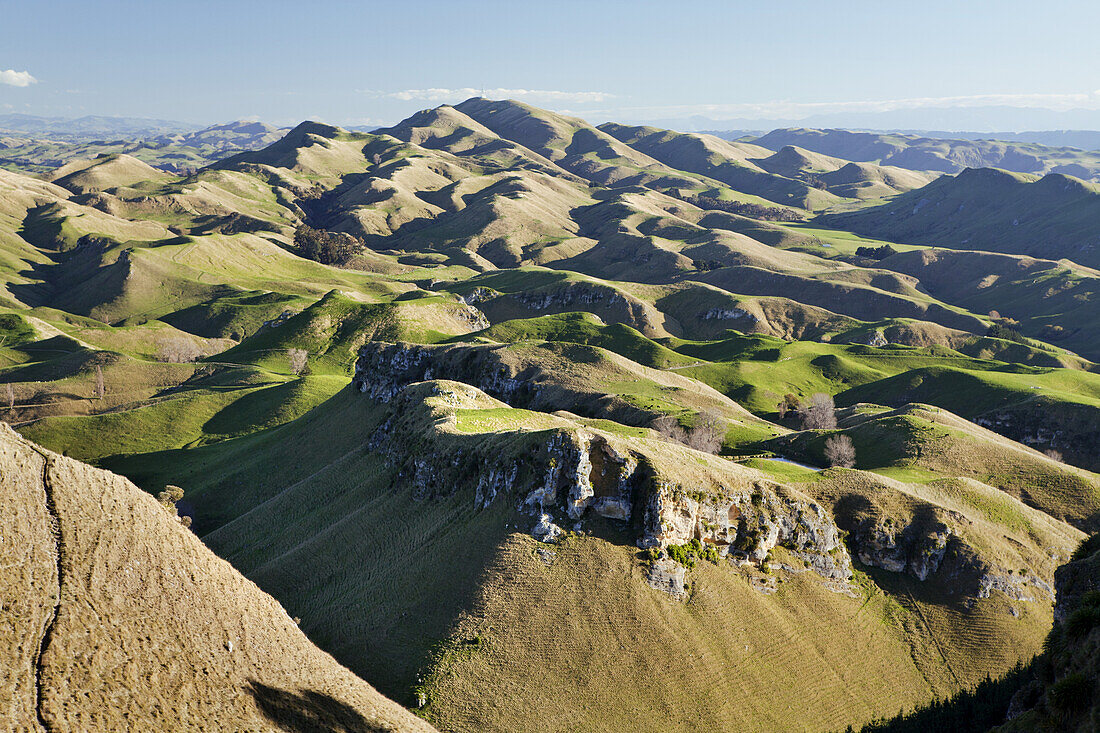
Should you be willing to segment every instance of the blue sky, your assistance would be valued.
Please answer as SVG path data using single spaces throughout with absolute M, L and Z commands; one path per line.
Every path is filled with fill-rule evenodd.
M 0 0 L 0 111 L 65 116 L 96 114 L 167 118 L 204 123 L 251 117 L 284 124 L 308 118 L 343 124 L 389 124 L 418 109 L 461 100 L 484 88 L 489 97 L 512 97 L 597 121 L 666 119 L 702 115 L 714 118 L 799 118 L 815 114 L 984 105 L 1100 110 L 1100 61 L 1095 34 L 1100 25 L 1100 2 L 893 1 L 619 2 L 461 2 L 205 2 L 81 2 Z

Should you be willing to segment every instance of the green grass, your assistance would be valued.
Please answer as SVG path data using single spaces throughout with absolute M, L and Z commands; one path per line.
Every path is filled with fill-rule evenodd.
M 480 338 L 509 343 L 525 340 L 560 341 L 594 345 L 617 353 L 643 365 L 660 369 L 693 364 L 696 360 L 677 353 L 644 336 L 635 329 L 623 324 L 606 325 L 591 313 L 573 312 L 534 318 L 505 321 L 476 334 Z
M 560 426 L 562 421 L 544 413 L 516 409 L 504 407 L 500 408 L 460 410 L 456 411 L 456 427 L 460 432 L 473 433 L 508 431 L 520 429 L 527 430 L 543 430 Z
M 330 376 L 315 376 L 258 387 L 237 386 L 200 388 L 187 390 L 150 404 L 116 412 L 78 416 L 45 417 L 21 429 L 25 436 L 54 450 L 87 461 L 96 462 L 111 456 L 153 452 L 216 441 L 257 431 L 296 419 L 337 392 L 347 384 L 346 379 Z

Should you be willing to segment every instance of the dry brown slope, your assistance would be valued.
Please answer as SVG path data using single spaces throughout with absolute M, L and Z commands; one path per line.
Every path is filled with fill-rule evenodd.
M 0 516 L 6 518 L 0 550 L 0 596 L 4 603 L 0 619 L 0 718 L 10 730 L 81 731 L 134 730 L 339 731 L 432 730 L 431 726 L 384 697 L 309 642 L 278 603 L 216 556 L 148 495 L 123 478 L 42 449 L 0 425 Z

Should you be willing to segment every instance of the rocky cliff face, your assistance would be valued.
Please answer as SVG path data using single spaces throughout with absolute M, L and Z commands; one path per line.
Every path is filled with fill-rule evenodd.
M 663 549 L 695 542 L 734 562 L 764 565 L 774 547 L 783 547 L 829 583 L 845 584 L 852 575 L 850 550 L 862 564 L 927 581 L 934 576 L 967 597 L 986 598 L 995 590 L 1018 601 L 1049 601 L 1053 596 L 1048 572 L 1020 555 L 1002 557 L 969 541 L 971 520 L 959 512 L 915 499 L 864 472 L 829 472 L 829 480 L 814 485 L 844 489 L 839 495 L 803 493 L 738 464 L 656 438 L 627 438 L 547 413 L 559 407 L 563 390 L 553 377 L 516 362 L 504 346 L 431 347 L 369 343 L 362 348 L 354 382 L 361 392 L 389 405 L 391 414 L 369 443 L 397 468 L 398 480 L 412 485 L 414 495 L 422 500 L 467 491 L 479 509 L 504 501 L 530 517 L 537 538 L 554 542 L 566 528 L 582 532 L 593 518 L 615 520 L 630 528 L 638 547 Z M 461 413 L 508 407 L 545 411 L 517 413 L 514 425 L 488 433 L 459 428 Z M 878 509 L 851 510 L 850 497 L 882 496 L 901 503 L 891 514 Z M 858 506 L 873 506 L 861 498 Z
M 1066 461 L 1092 471 L 1100 470 L 1100 458 L 1094 448 L 1100 443 L 1100 422 L 1093 411 L 1083 408 L 1078 409 L 1068 405 L 1054 405 L 1040 396 L 1004 409 L 994 410 L 974 418 L 975 423 L 1038 450 L 1055 450 L 1064 455 Z
M 666 321 L 658 311 L 644 302 L 606 285 L 580 281 L 529 291 L 503 294 L 485 288 L 477 288 L 465 298 L 467 303 L 479 305 L 493 321 L 579 311 L 593 313 L 609 323 L 624 323 L 651 337 L 666 335 L 666 330 L 679 331 L 676 325 Z
M 638 372 L 621 368 L 616 361 L 622 358 L 594 347 L 576 344 L 499 345 L 465 344 L 430 346 L 402 343 L 369 342 L 363 346 L 355 368 L 354 385 L 361 391 L 382 402 L 388 402 L 406 385 L 432 379 L 444 379 L 465 382 L 513 407 L 550 412 L 564 410 L 588 417 L 608 418 L 629 425 L 647 425 L 664 413 L 639 407 L 623 398 L 598 391 L 591 374 L 602 369 L 605 378 L 612 373 L 619 379 L 638 378 Z M 695 394 L 709 393 L 707 398 L 715 411 L 739 418 L 747 413 L 715 391 L 706 388 Z M 683 378 L 669 373 L 668 380 L 672 382 Z M 690 384 L 684 379 L 683 390 Z
M 1048 578 L 1044 580 L 1038 573 L 1010 570 L 986 559 L 959 534 L 956 527 L 938 519 L 920 519 L 909 523 L 864 521 L 851 532 L 851 545 L 861 563 L 896 573 L 905 573 L 923 582 L 942 571 L 941 577 L 952 580 L 949 586 L 957 592 L 977 598 L 988 598 L 994 589 L 1017 601 L 1053 601 L 1054 593 Z M 960 514 L 953 519 L 962 524 L 967 522 Z
M 1097 535 L 1090 539 L 1075 556 L 1073 560 L 1059 567 L 1055 573 L 1056 601 L 1054 608 L 1055 622 L 1064 622 L 1069 615 L 1080 606 L 1082 598 L 1088 593 L 1100 590 L 1100 542 Z
M 397 470 L 398 481 L 412 485 L 414 497 L 428 499 L 467 490 L 479 509 L 504 500 L 533 518 L 535 536 L 545 540 L 558 538 L 562 525 L 583 531 L 586 522 L 598 516 L 631 526 L 639 548 L 664 548 L 696 540 L 737 561 L 761 564 L 775 546 L 782 545 L 828 580 L 845 580 L 851 577 L 850 561 L 839 532 L 824 508 L 803 495 L 735 463 L 657 439 L 628 439 L 555 417 L 543 430 L 526 430 L 521 423 L 508 432 L 466 433 L 458 423 L 464 411 L 504 406 L 473 386 L 458 382 L 434 380 L 400 386 L 392 373 L 380 372 L 380 360 L 402 375 L 434 372 L 426 352 L 395 347 L 379 350 L 365 347 L 356 376 L 360 390 L 390 404 L 391 414 L 370 440 L 368 448 L 381 452 Z M 479 380 L 499 395 L 530 399 L 527 383 L 490 369 Z

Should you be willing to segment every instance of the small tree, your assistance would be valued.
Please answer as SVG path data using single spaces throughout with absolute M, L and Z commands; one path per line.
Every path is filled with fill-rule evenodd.
M 101 365 L 97 364 L 95 367 L 95 385 L 94 383 L 95 396 L 100 399 L 104 398 L 105 392 L 104 378 Z
M 295 375 L 300 375 L 306 369 L 308 362 L 308 352 L 304 349 L 297 348 L 287 349 L 287 355 L 290 368 Z
M 1044 451 L 1045 455 L 1053 460 L 1060 462 L 1064 461 L 1063 455 L 1060 451 L 1053 449 L 1048 449 Z
M 810 403 L 799 408 L 798 412 L 803 429 L 834 429 L 837 424 L 835 414 L 835 405 L 832 397 L 824 393 L 816 393 L 811 396 Z
M 9 382 L 6 386 L 6 395 L 7 399 L 8 409 L 10 411 L 14 409 L 15 401 L 15 394 L 13 385 Z
M 792 393 L 787 393 L 777 407 L 780 419 L 784 419 L 789 412 L 797 412 L 800 407 L 800 402 L 797 396 Z
M 720 451 L 726 431 L 721 417 L 712 411 L 703 411 L 699 415 L 694 426 L 688 434 L 686 444 L 695 450 L 715 454 Z
M 846 435 L 841 434 L 829 437 L 825 442 L 824 451 L 825 458 L 831 466 L 850 468 L 854 466 L 856 461 L 856 452 L 852 440 Z
M 669 415 L 662 416 L 653 422 L 652 426 L 665 440 L 680 443 L 696 450 L 714 454 L 720 451 L 726 432 L 724 423 L 719 415 L 711 411 L 703 411 L 698 415 L 695 425 L 689 430 L 685 431 L 680 425 L 677 419 Z
M 652 428 L 663 438 L 670 441 L 682 443 L 686 441 L 686 433 L 680 425 L 677 419 L 670 415 L 665 415 L 652 422 Z
M 296 230 L 294 240 L 296 246 L 302 256 L 325 264 L 342 265 L 364 249 L 364 243 L 348 233 L 332 232 L 320 229 L 315 229 L 305 224 L 300 224 Z

